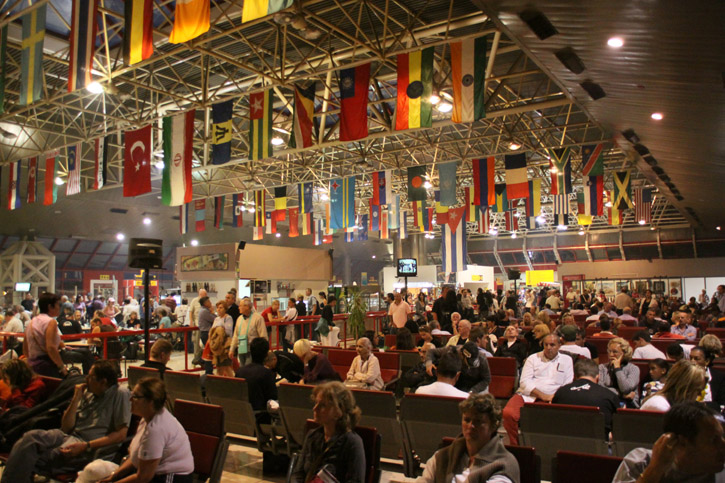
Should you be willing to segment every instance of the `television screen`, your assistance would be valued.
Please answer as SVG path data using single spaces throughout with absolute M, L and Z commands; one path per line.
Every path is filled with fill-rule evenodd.
M 18 292 L 28 292 L 30 291 L 31 283 L 27 282 L 16 282 L 15 285 L 15 291 Z
M 411 258 L 402 258 L 397 260 L 397 277 L 413 277 L 417 276 L 417 259 Z

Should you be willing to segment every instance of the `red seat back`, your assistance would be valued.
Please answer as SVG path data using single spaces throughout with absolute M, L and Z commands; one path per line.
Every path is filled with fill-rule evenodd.
M 683 339 L 682 340 L 670 339 L 657 339 L 653 338 L 651 341 L 652 345 L 666 354 L 667 348 L 671 345 L 677 343 L 691 343 Z
M 593 326 L 594 327 L 587 327 L 586 330 L 586 337 L 591 337 L 596 333 L 602 332 L 601 331 L 601 329 L 602 328 Z
M 555 474 L 557 483 L 580 483 L 584 474 L 586 478 L 587 483 L 611 483 L 623 458 L 619 457 L 588 454 L 568 451 L 558 451 L 556 457 L 556 469 Z
M 644 329 L 640 327 L 636 327 L 620 326 L 617 335 L 629 341 L 631 341 L 635 334 L 637 334 Z
M 222 459 L 220 463 L 222 449 L 225 443 L 224 412 L 221 406 L 193 402 L 177 398 L 174 405 L 174 415 L 184 428 L 188 435 L 194 460 L 194 472 L 203 479 L 210 478 L 216 471 L 219 464 L 224 464 Z
M 490 394 L 491 394 L 498 399 L 508 399 L 513 395 L 516 378 L 512 376 L 491 375 L 491 381 L 488 388 Z
M 397 338 L 395 334 L 386 334 L 384 337 L 384 341 L 385 347 L 389 348 L 395 346 L 397 341 Z
M 487 359 L 491 375 L 516 377 L 517 372 L 517 362 L 515 358 L 509 357 L 491 357 Z

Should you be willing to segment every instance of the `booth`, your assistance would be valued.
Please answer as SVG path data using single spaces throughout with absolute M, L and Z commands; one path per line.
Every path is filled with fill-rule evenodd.
M 495 289 L 494 267 L 475 265 L 467 265 L 467 269 L 457 273 L 457 284 L 468 289 L 475 295 L 479 287 L 484 290 L 483 291 Z

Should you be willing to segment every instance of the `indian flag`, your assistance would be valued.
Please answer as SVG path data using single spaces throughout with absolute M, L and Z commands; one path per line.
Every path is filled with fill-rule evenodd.
M 193 193 L 192 182 L 192 155 L 195 109 L 188 112 L 163 119 L 163 136 L 164 164 L 162 180 L 162 203 L 167 206 L 176 206 L 191 202 Z
M 457 123 L 466 122 L 473 122 L 485 117 L 484 88 L 486 61 L 486 53 L 487 41 L 485 36 L 473 39 L 467 39 L 460 42 L 451 43 L 451 62 L 454 106 L 453 104 L 452 121 Z
M 432 106 L 430 100 L 432 93 L 433 61 L 434 57 L 434 48 L 430 47 L 419 51 L 397 55 L 397 94 L 396 117 L 396 130 L 401 130 L 424 127 L 432 127 Z

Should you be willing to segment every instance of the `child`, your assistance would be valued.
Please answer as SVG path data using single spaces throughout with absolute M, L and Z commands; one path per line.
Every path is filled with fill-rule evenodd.
M 669 368 L 669 364 L 666 360 L 659 358 L 652 360 L 649 364 L 649 372 L 651 380 L 650 382 L 646 382 L 643 387 L 642 396 L 641 400 L 659 391 L 663 388 Z

